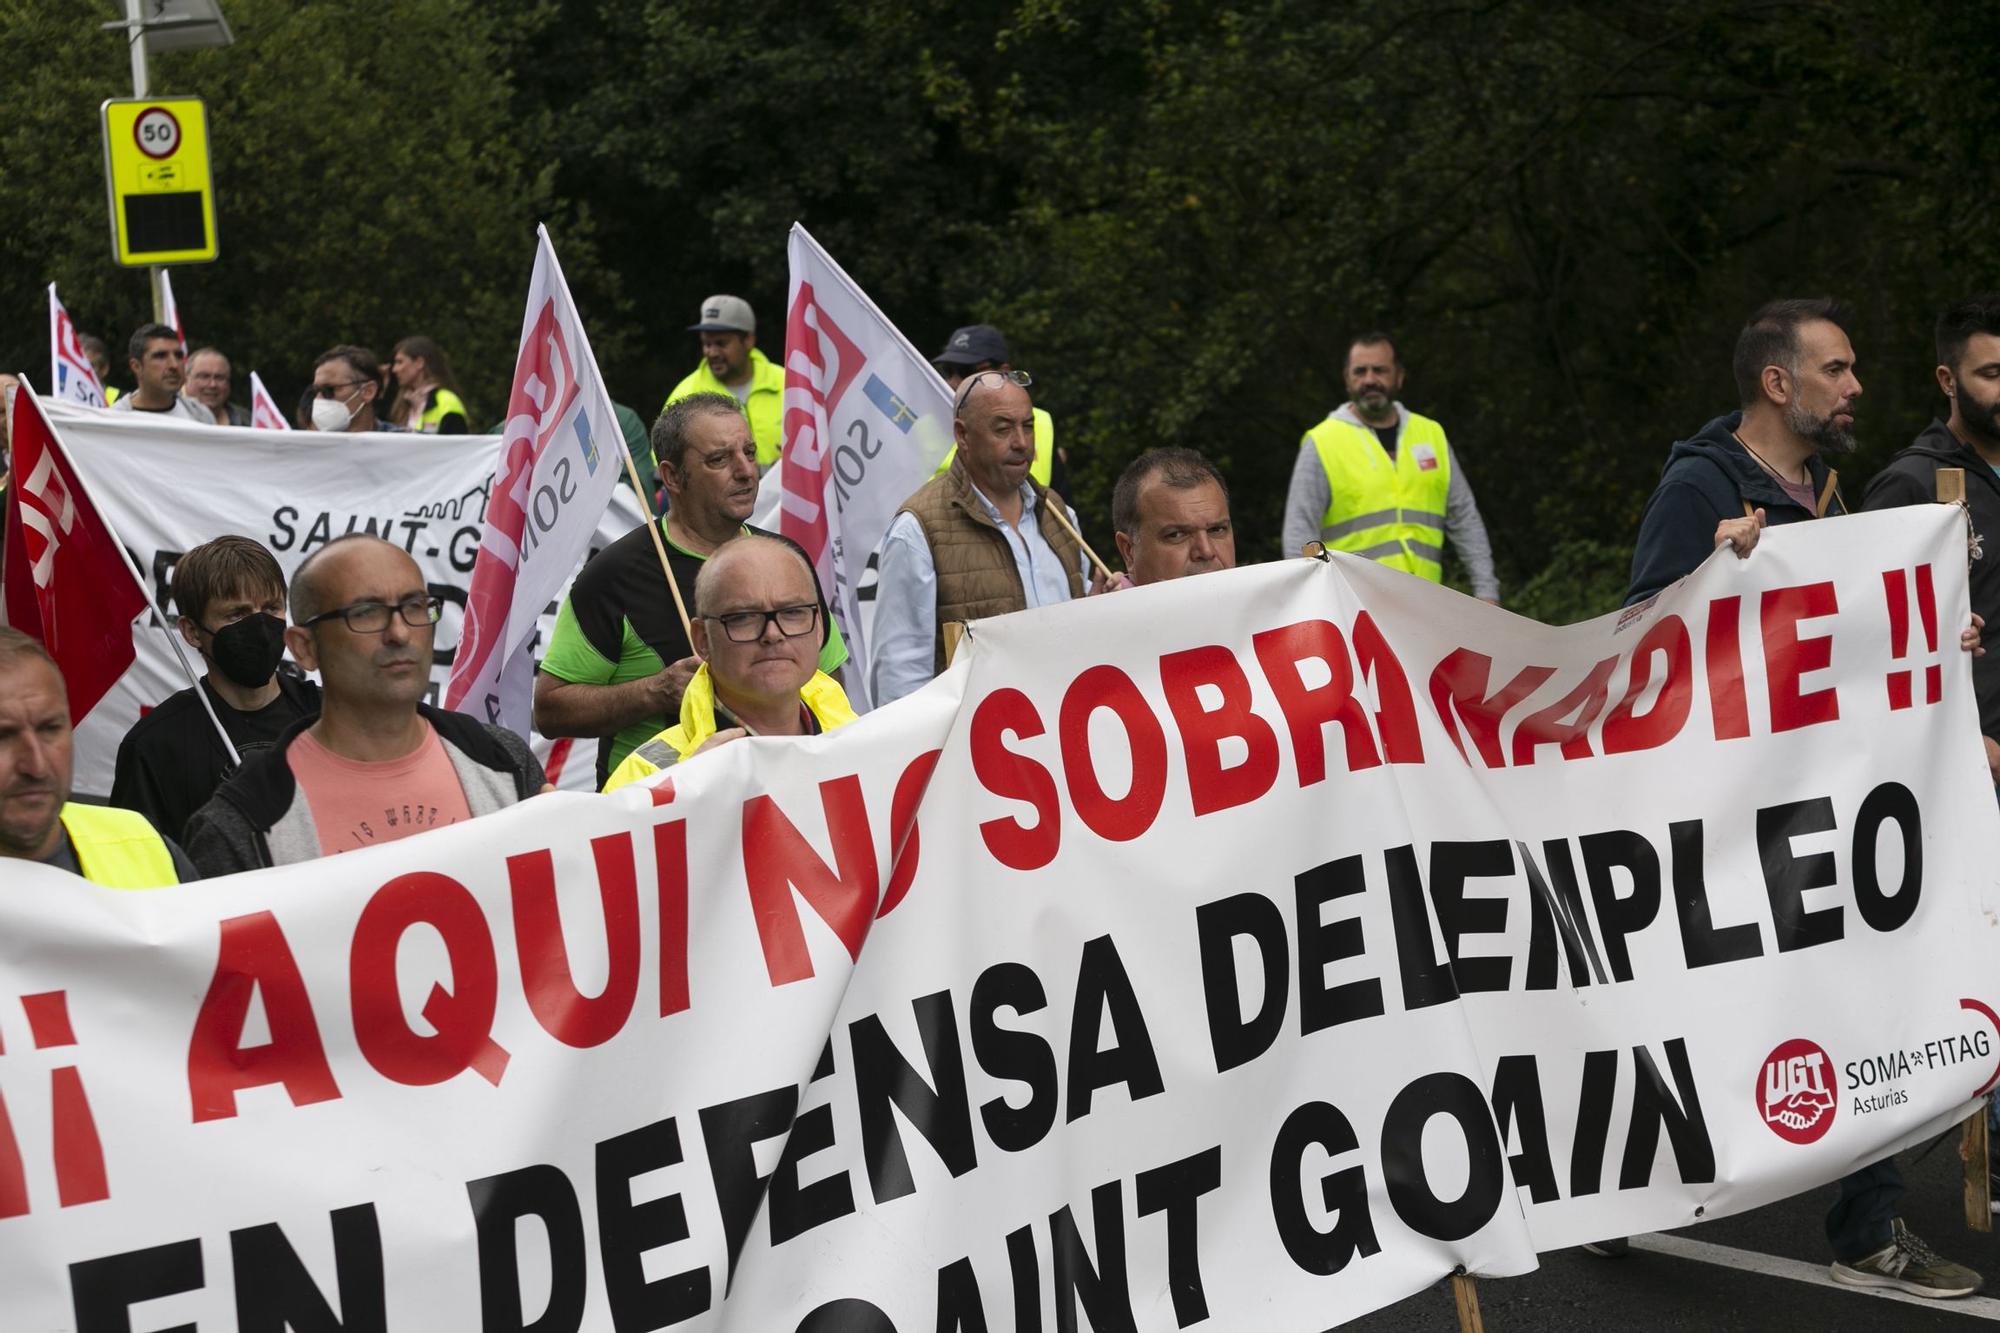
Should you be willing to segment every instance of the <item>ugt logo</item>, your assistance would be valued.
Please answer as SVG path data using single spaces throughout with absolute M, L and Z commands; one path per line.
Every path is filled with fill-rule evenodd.
M 1837 1082 L 1832 1061 L 1816 1043 L 1801 1038 L 1784 1041 L 1766 1058 L 1757 1080 L 1756 1097 L 1759 1113 L 1772 1131 L 1790 1143 L 1807 1144 L 1819 1140 L 1832 1126 L 1837 1108 Z

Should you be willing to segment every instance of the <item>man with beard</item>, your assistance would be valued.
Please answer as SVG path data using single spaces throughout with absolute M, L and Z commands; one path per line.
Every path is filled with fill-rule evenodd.
M 1725 542 L 1741 557 L 1754 548 L 1764 527 L 1846 513 L 1828 457 L 1853 451 L 1854 404 L 1862 392 L 1841 308 L 1830 299 L 1787 299 L 1770 302 L 1752 315 L 1738 336 L 1732 363 L 1741 409 L 1710 421 L 1693 438 L 1674 443 L 1661 479 L 1642 517 L 1626 604 L 1641 602 L 1692 571 Z M 1905 1186 L 1893 1155 L 1842 1178 L 1826 1223 L 1835 1281 L 1938 1299 L 1962 1297 L 1980 1289 L 1980 1274 L 1940 1257 L 1908 1230 L 1896 1211 Z M 1615 1258 L 1629 1252 L 1625 1239 L 1606 1239 L 1583 1247 L 1594 1254 Z M 1976 627 L 1961 637 L 1961 647 L 1977 652 Z
M 1867 511 L 1935 501 L 1937 470 L 1956 467 L 1966 471 L 1966 499 L 1974 533 L 2000 537 L 2000 415 L 2000 292 L 1960 301 L 1944 311 L 1936 323 L 1937 380 L 1951 406 L 1948 421 L 1934 421 L 1871 481 L 1862 504 Z M 2000 784 L 2000 653 L 1991 653 L 1975 661 L 1974 679 L 1989 770 Z M 2000 549 L 1972 562 L 1969 570 L 1971 609 L 1987 623 L 2000 623 Z
M 185 359 L 178 333 L 166 324 L 151 323 L 140 327 L 129 340 L 129 367 L 136 380 L 136 389 L 111 403 L 111 410 L 126 412 L 134 411 L 177 416 L 207 424 L 213 424 L 213 416 L 198 404 L 183 397 L 180 392 L 185 382 Z
M 1438 422 L 1407 410 L 1396 398 L 1404 382 L 1404 368 L 1388 334 L 1370 331 L 1350 342 L 1344 376 L 1350 400 L 1305 434 L 1289 485 L 1282 530 L 1285 555 L 1296 555 L 1310 542 L 1319 541 L 1329 550 L 1350 553 L 1441 583 L 1443 574 L 1443 545 L 1447 535 L 1466 567 L 1474 595 L 1493 604 L 1500 602 L 1490 543 L 1470 485 Z
M 682 697 L 701 664 L 681 622 L 650 534 L 641 526 L 589 559 L 562 605 L 534 685 L 534 727 L 548 737 L 598 738 L 596 782 L 600 788 L 629 752 L 667 727 L 682 712 Z M 746 524 L 757 495 L 756 449 L 750 426 L 732 396 L 718 393 L 698 393 L 673 402 L 654 424 L 651 440 L 659 477 L 669 497 L 669 511 L 659 523 L 673 577 L 684 599 L 689 598 L 702 563 L 724 543 L 752 529 Z M 819 669 L 834 676 L 848 655 L 815 580 L 815 598 L 827 636 L 817 658 Z
M 666 407 L 699 392 L 733 396 L 749 423 L 755 443 L 757 471 L 763 474 L 778 460 L 782 444 L 782 420 L 785 373 L 782 367 L 772 363 L 756 345 L 756 319 L 748 302 L 734 295 L 715 295 L 704 300 L 698 321 L 688 329 L 699 334 L 702 363 L 673 388 L 666 401 Z

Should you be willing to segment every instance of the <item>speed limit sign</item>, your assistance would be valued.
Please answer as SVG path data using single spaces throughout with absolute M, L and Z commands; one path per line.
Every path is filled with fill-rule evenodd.
M 101 109 L 114 259 L 126 266 L 191 264 L 212 261 L 218 256 L 216 212 L 211 179 L 208 124 L 202 99 L 176 96 L 108 100 Z
M 180 126 L 172 111 L 163 106 L 148 106 L 134 122 L 133 133 L 134 141 L 141 152 L 157 161 L 174 156 L 181 140 Z

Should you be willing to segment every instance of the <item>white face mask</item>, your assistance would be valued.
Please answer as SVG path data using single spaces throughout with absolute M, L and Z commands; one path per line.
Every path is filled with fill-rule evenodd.
M 311 407 L 311 416 L 315 429 L 324 433 L 338 433 L 347 431 L 359 407 L 350 407 L 338 399 L 315 397 Z

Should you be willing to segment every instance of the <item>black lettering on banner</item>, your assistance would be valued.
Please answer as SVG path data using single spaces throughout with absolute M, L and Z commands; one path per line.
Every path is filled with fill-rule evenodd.
M 1282 1030 L 1288 1003 L 1287 963 L 1288 943 L 1283 915 L 1275 902 L 1259 892 L 1246 892 L 1199 906 L 1196 911 L 1200 963 L 1208 1027 L 1215 1066 L 1218 1073 L 1243 1065 L 1269 1050 Z M 1259 950 L 1262 997 L 1251 1016 L 1241 1014 L 1235 941 L 1248 936 Z
M 1791 845 L 1796 838 L 1833 831 L 1836 825 L 1831 798 L 1824 797 L 1759 809 L 1756 823 L 1758 850 L 1771 908 L 1775 939 L 1781 953 L 1837 941 L 1844 935 L 1843 910 L 1838 904 L 1809 912 L 1804 905 L 1804 894 L 1809 890 L 1828 887 L 1836 882 L 1835 856 L 1829 850 L 1799 857 Z
M 792 1124 L 798 1099 L 798 1088 L 789 1085 L 702 1109 L 699 1117 L 727 1244 L 728 1270 L 724 1291 L 726 1297 L 743 1244 L 765 1192 L 766 1178 L 758 1173 L 754 1153 L 755 1144 L 786 1134 Z
M 1382 1130 L 1381 1157 L 1387 1194 L 1398 1215 L 1412 1229 L 1437 1241 L 1458 1241 L 1478 1232 L 1496 1213 L 1504 1185 L 1501 1148 L 1484 1094 L 1468 1077 L 1450 1070 L 1419 1076 L 1397 1093 L 1386 1112 Z M 1431 1189 L 1421 1144 L 1428 1121 L 1442 1114 L 1458 1125 L 1470 1164 L 1464 1191 L 1454 1200 L 1441 1199 Z
M 1703 826 L 1699 819 L 1673 822 L 1669 827 L 1674 897 L 1685 961 L 1690 969 L 1760 957 L 1764 953 L 1758 926 L 1752 921 L 1716 929 L 1706 893 Z
M 1682 1182 L 1707 1184 L 1715 1179 L 1715 1158 L 1683 1039 L 1675 1038 L 1664 1043 L 1676 1090 L 1669 1091 L 1649 1051 L 1643 1046 L 1632 1047 L 1636 1073 L 1636 1086 L 1619 1182 L 1622 1190 L 1643 1188 L 1650 1183 L 1660 1127 L 1665 1126 Z
M 131 1333 L 130 1306 L 176 1294 L 201 1290 L 204 1285 L 204 1268 L 200 1240 L 188 1239 L 71 1264 L 69 1269 L 76 1333 Z M 197 1333 L 195 1324 L 162 1331 L 166 1333 Z
M 273 531 L 268 534 L 267 543 L 274 551 L 283 552 L 291 549 L 296 539 L 295 523 L 300 513 L 296 506 L 285 505 L 275 510 L 272 516 Z
M 172 572 L 185 553 L 180 551 L 160 550 L 154 552 L 151 563 L 155 592 L 155 605 L 163 614 L 169 611 Z
M 988 1333 L 988 1326 L 976 1274 L 969 1258 L 963 1257 L 942 1268 L 938 1275 L 938 1296 L 935 1328 L 940 1333 Z
M 1453 978 L 1461 992 L 1507 991 L 1511 978 L 1511 958 L 1505 955 L 1464 957 L 1459 949 L 1465 935 L 1504 933 L 1506 925 L 1508 902 L 1504 897 L 1468 897 L 1464 890 L 1469 878 L 1510 878 L 1514 872 L 1513 847 L 1506 839 L 1476 842 L 1437 841 L 1431 848 L 1430 889 Z
M 708 1309 L 712 1302 L 711 1279 L 706 1265 L 647 1281 L 644 1270 L 645 1254 L 689 1238 L 690 1233 L 681 1194 L 671 1193 L 642 1203 L 632 1201 L 631 1182 L 634 1178 L 684 1161 L 675 1117 L 670 1117 L 597 1143 L 595 1157 L 596 1207 L 604 1286 L 614 1329 L 621 1333 L 657 1329 L 694 1318 Z
M 1923 852 L 1921 817 L 1917 799 L 1907 786 L 1890 781 L 1874 788 L 1863 802 L 1856 816 L 1853 844 L 1853 876 L 1857 909 L 1864 922 L 1875 931 L 1886 933 L 1900 928 L 1911 919 L 1922 895 Z M 1903 872 L 1895 893 L 1885 895 L 1882 891 L 1876 862 L 1877 844 L 1883 823 L 1895 822 L 1902 839 Z
M 971 995 L 970 1032 L 974 1056 L 980 1068 L 992 1078 L 1022 1083 L 1029 1091 L 1028 1101 L 1017 1108 L 1000 1096 L 981 1105 L 980 1114 L 990 1140 L 1004 1152 L 1023 1152 L 1041 1142 L 1054 1126 L 1060 1105 L 1056 1060 L 1050 1045 L 1036 1033 L 1003 1027 L 995 1020 L 998 1009 L 1007 1008 L 1022 1016 L 1045 1010 L 1047 1003 L 1044 987 L 1036 972 L 1022 963 L 1004 962 L 988 968 L 977 978 Z
M 456 605 L 462 614 L 467 604 L 468 594 L 465 588 L 430 581 L 426 587 L 430 595 L 440 598 L 445 605 Z M 450 644 L 441 644 L 442 634 L 434 636 L 433 665 L 440 667 L 448 667 L 456 654 L 459 640 L 455 637 Z M 441 619 L 443 607 L 440 611 Z
M 448 556 L 452 568 L 459 573 L 469 573 L 475 566 L 481 538 L 481 529 L 475 526 L 461 526 L 455 530 L 449 541 Z
M 1455 1000 L 1458 994 L 1449 965 L 1436 956 L 1423 882 L 1413 847 L 1408 844 L 1386 850 L 1385 856 L 1389 902 L 1405 1008 L 1411 1011 Z
M 873 1197 L 878 1204 L 913 1193 L 916 1185 L 891 1106 L 898 1109 L 929 1144 L 955 1179 L 977 1166 L 964 1064 L 949 990 L 918 998 L 912 1004 L 931 1082 L 927 1082 L 898 1050 L 878 1016 L 870 1014 L 850 1025 L 855 1091 Z
M 1627 938 L 1650 925 L 1657 917 L 1661 899 L 1661 876 L 1657 851 L 1642 835 L 1628 830 L 1613 830 L 1580 837 L 1578 841 L 1601 935 L 1613 979 L 1620 982 L 1631 981 L 1633 974 Z M 1623 869 L 1631 876 L 1632 890 L 1628 895 L 1618 895 L 1614 871 Z
M 1500 1057 L 1495 1067 L 1490 1103 L 1503 1152 L 1506 1147 L 1511 1126 L 1521 1150 L 1507 1159 L 1511 1175 L 1517 1186 L 1526 1186 L 1533 1202 L 1547 1202 L 1559 1197 L 1548 1140 L 1547 1122 L 1536 1057 L 1524 1053 Z
M 1121 1184 L 1114 1180 L 1091 1190 L 1092 1218 L 1098 1254 L 1094 1263 L 1077 1229 L 1072 1210 L 1066 1205 L 1049 1216 L 1052 1279 L 1056 1333 L 1076 1333 L 1079 1303 L 1093 1333 L 1137 1333 L 1131 1305 L 1126 1259 Z
M 404 544 L 406 553 L 414 555 L 418 540 L 428 526 L 428 520 L 405 517 L 395 523 L 404 530 Z M 384 540 L 391 538 L 385 521 Z
M 238 1333 L 387 1333 L 384 1265 L 379 1224 L 373 1204 L 362 1204 L 333 1211 L 330 1215 L 340 1315 L 336 1315 L 281 1228 L 274 1223 L 233 1231 L 230 1235 Z
M 1317 1100 L 1294 1108 L 1281 1126 L 1272 1148 L 1269 1182 L 1274 1221 L 1287 1254 L 1301 1270 L 1320 1277 L 1340 1273 L 1357 1254 L 1366 1259 L 1381 1250 L 1369 1211 L 1366 1175 L 1361 1165 L 1343 1167 L 1320 1178 L 1322 1205 L 1335 1216 L 1333 1224 L 1327 1231 L 1317 1230 L 1305 1205 L 1301 1173 L 1306 1149 L 1316 1146 L 1334 1159 L 1358 1150 L 1358 1140 L 1347 1118 L 1332 1104 Z
M 845 1297 L 822 1305 L 807 1314 L 797 1327 L 797 1333 L 897 1333 L 895 1326 L 887 1314 L 868 1301 Z
M 1198 1199 L 1219 1189 L 1221 1181 L 1221 1145 L 1216 1145 L 1178 1161 L 1140 1173 L 1135 1180 L 1136 1214 L 1142 1218 L 1163 1210 L 1167 1215 L 1168 1280 L 1178 1328 L 1208 1319 L 1209 1313 L 1199 1262 Z
M 1606 984 L 1607 977 L 1591 924 L 1583 905 L 1582 894 L 1567 840 L 1545 841 L 1544 854 L 1549 866 L 1546 877 L 1524 842 L 1515 844 L 1519 863 L 1531 889 L 1529 899 L 1531 926 L 1525 985 L 1529 990 L 1552 989 L 1557 985 L 1555 939 L 1560 937 L 1570 985 L 1580 988 L 1593 983 Z
M 1102 935 L 1087 941 L 1083 949 L 1074 1001 L 1067 1072 L 1068 1098 L 1065 1122 L 1073 1122 L 1090 1113 L 1094 1090 L 1125 1083 L 1131 1101 L 1136 1102 L 1164 1091 L 1161 1072 L 1136 994 L 1110 935 Z M 1100 1052 L 1097 1044 L 1107 1009 L 1111 1019 L 1113 1046 Z
M 1298 980 L 1301 1034 L 1309 1034 L 1343 1023 L 1382 1015 L 1385 1011 L 1380 978 L 1370 977 L 1329 987 L 1324 979 L 1328 964 L 1367 955 L 1362 923 L 1356 916 L 1323 921 L 1323 908 L 1333 899 L 1361 894 L 1366 888 L 1362 857 L 1354 855 L 1327 862 L 1294 877 L 1298 943 Z
M 1588 1051 L 1584 1056 L 1572 1153 L 1569 1195 L 1574 1198 L 1597 1193 L 1601 1185 L 1603 1161 L 1616 1082 L 1617 1056 L 1616 1051 Z
M 475 1221 L 478 1256 L 482 1333 L 577 1333 L 581 1329 L 587 1286 L 585 1233 L 577 1196 L 567 1176 L 554 1165 L 538 1164 L 468 1183 L 467 1190 Z M 522 1306 L 518 1221 L 531 1216 L 539 1220 L 547 1236 L 550 1289 L 547 1305 L 535 1319 L 528 1321 Z
M 800 1161 L 835 1144 L 835 1129 L 831 1106 L 823 1104 L 799 1111 L 770 1181 L 767 1205 L 773 1246 L 854 1211 L 852 1187 L 846 1170 L 801 1187 Z M 836 1072 L 831 1040 L 825 1046 L 810 1081 L 817 1084 Z
M 323 511 L 313 521 L 306 535 L 301 541 L 299 547 L 301 554 L 307 554 L 316 547 L 327 544 L 332 539 L 331 518 L 329 513 Z
M 1032 1228 L 1024 1226 L 1009 1233 L 1006 1238 L 1015 1315 L 1015 1333 L 1042 1333 L 1040 1297 L 1039 1260 L 1034 1241 Z

